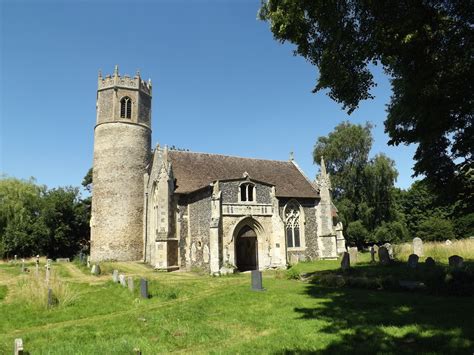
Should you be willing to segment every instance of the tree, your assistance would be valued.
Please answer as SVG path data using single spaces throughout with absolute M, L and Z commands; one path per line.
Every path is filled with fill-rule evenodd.
M 295 55 L 300 55 L 319 68 L 319 77 L 313 92 L 328 89 L 328 95 L 350 113 L 357 108 L 361 100 L 372 98 L 371 91 L 375 84 L 369 65 L 382 65 L 391 80 L 393 94 L 388 109 L 388 116 L 385 122 L 385 130 L 390 136 L 389 144 L 417 144 L 414 170 L 416 175 L 425 175 L 430 185 L 440 188 L 450 188 L 448 197 L 472 188 L 473 176 L 474 119 L 474 2 L 461 0 L 393 1 L 384 0 L 376 1 L 269 0 L 263 2 L 259 13 L 261 19 L 269 22 L 275 39 L 281 42 L 288 41 L 296 45 Z
M 93 180 L 93 168 L 91 167 L 88 171 L 84 177 L 82 182 L 81 185 L 90 193 L 92 192 Z

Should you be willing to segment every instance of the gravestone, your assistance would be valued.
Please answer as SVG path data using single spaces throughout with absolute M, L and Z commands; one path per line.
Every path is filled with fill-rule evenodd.
M 383 246 L 387 249 L 390 260 L 393 260 L 394 259 L 394 255 L 393 246 L 389 243 L 385 243 Z
M 39 273 L 39 255 L 37 255 L 36 258 L 36 274 L 38 277 Z
M 425 265 L 428 267 L 434 267 L 436 265 L 435 260 L 431 257 L 427 257 L 425 261 Z
M 421 238 L 416 237 L 416 238 L 413 239 L 413 254 L 420 256 L 418 257 L 423 256 L 423 243 Z
M 46 271 L 45 279 L 48 284 L 50 277 L 50 265 L 48 264 L 45 265 Z
M 342 257 L 341 264 L 341 268 L 342 270 L 346 270 L 350 268 L 350 256 L 348 252 L 344 252 Z
M 389 265 L 391 260 L 387 248 L 384 246 L 383 246 L 379 248 L 378 252 L 379 262 L 383 265 Z
M 47 304 L 48 308 L 52 307 L 53 305 L 54 300 L 53 299 L 53 293 L 51 288 L 48 288 L 47 300 Z
M 21 338 L 16 338 L 14 341 L 14 355 L 23 355 L 24 353 L 23 342 Z
M 452 243 L 449 239 L 445 241 L 445 245 L 447 246 L 451 246 L 452 244 Z
M 125 287 L 127 286 L 126 278 L 124 274 L 120 274 L 119 277 L 119 281 L 122 286 Z
M 416 254 L 411 254 L 408 259 L 408 265 L 409 267 L 414 269 L 417 268 L 419 259 L 419 256 Z
M 101 271 L 100 266 L 98 264 L 94 264 L 91 269 L 91 274 L 96 275 L 100 275 Z
M 51 266 L 52 262 L 52 259 L 47 259 L 47 265 Z
M 455 268 L 462 268 L 464 264 L 463 262 L 463 258 L 457 255 L 453 255 L 448 258 L 449 266 Z
M 119 281 L 119 277 L 118 270 L 113 270 L 112 279 L 114 283 L 120 282 Z
M 140 281 L 140 293 L 142 298 L 146 298 L 147 299 L 149 298 L 148 289 L 148 282 L 147 280 L 142 278 Z
M 22 259 L 21 262 L 21 271 L 22 273 L 25 272 L 25 259 Z
M 262 275 L 261 271 L 257 270 L 252 270 L 251 273 L 251 289 L 254 291 L 263 291 L 262 279 Z
M 90 256 L 87 256 L 87 260 L 86 263 L 88 268 L 92 267 L 91 266 L 90 261 Z
M 350 264 L 355 264 L 357 263 L 358 255 L 358 251 L 357 247 L 350 247 L 348 248 L 350 260 Z
M 58 263 L 66 263 L 70 262 L 70 259 L 68 258 L 57 258 L 56 261 Z
M 374 246 L 370 247 L 370 249 L 371 261 L 369 262 L 374 263 L 375 261 L 375 256 L 376 252 Z
M 128 288 L 132 293 L 134 290 L 134 282 L 133 277 L 129 276 L 128 279 Z
M 14 264 L 17 264 L 17 255 L 14 255 Z
M 378 256 L 379 246 L 376 244 L 374 244 L 373 247 L 375 254 L 375 256 L 376 254 L 378 258 Z

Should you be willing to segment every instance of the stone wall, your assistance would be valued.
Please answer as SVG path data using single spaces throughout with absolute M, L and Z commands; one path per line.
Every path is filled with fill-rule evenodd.
M 147 127 L 131 124 L 126 124 L 118 122 L 110 122 L 96 127 L 94 141 L 94 153 L 93 176 L 94 188 L 92 198 L 91 236 L 91 261 L 114 260 L 140 260 L 143 256 L 143 196 L 144 192 L 143 175 L 150 160 L 150 150 L 151 132 Z
M 239 203 L 240 186 L 245 180 L 244 178 L 240 181 L 229 181 L 219 182 L 219 187 L 222 192 L 222 203 Z M 251 183 L 255 185 L 256 195 L 256 199 L 255 203 L 260 204 L 272 204 L 271 195 L 271 186 L 249 181 Z

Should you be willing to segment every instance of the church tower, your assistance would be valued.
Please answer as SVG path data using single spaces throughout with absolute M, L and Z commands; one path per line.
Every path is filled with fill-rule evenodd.
M 96 109 L 97 117 L 94 134 L 93 188 L 91 226 L 91 261 L 115 260 L 124 261 L 142 259 L 143 243 L 143 225 L 144 177 L 151 154 L 151 110 L 152 90 L 151 81 L 144 82 L 138 73 L 133 77 L 126 75 L 120 76 L 116 65 L 113 75 L 102 76 L 99 71 Z

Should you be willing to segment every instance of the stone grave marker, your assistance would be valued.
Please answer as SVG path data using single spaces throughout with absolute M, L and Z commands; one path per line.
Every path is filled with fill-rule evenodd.
M 411 254 L 408 259 L 408 266 L 413 269 L 417 268 L 419 259 L 419 256 L 416 254 Z
M 57 258 L 56 261 L 58 263 L 66 263 L 70 262 L 70 259 L 68 258 Z
M 373 247 L 375 254 L 375 256 L 376 254 L 378 258 L 378 256 L 379 246 L 376 244 L 374 244 Z
M 134 282 L 133 277 L 129 276 L 128 279 L 128 288 L 132 293 L 134 290 Z
M 51 268 L 49 264 L 46 264 L 45 266 L 46 270 L 45 277 L 46 282 L 49 283 L 50 278 Z
M 348 249 L 350 260 L 350 264 L 355 264 L 357 263 L 358 255 L 358 251 L 357 247 L 349 247 Z
M 374 246 L 371 246 L 370 249 L 371 261 L 369 262 L 374 263 L 375 261 L 375 256 L 376 252 Z
M 413 254 L 420 256 L 418 257 L 423 256 L 423 243 L 421 238 L 416 237 L 416 238 L 413 239 Z
M 346 270 L 350 268 L 350 256 L 348 252 L 344 252 L 342 257 L 341 264 L 341 268 L 342 270 Z
M 119 277 L 118 270 L 113 270 L 112 279 L 114 283 L 120 282 L 119 281 Z
M 36 266 L 36 275 L 39 275 L 39 255 L 37 255 L 36 258 L 36 264 L 35 262 Z
M 101 271 L 100 266 L 98 264 L 94 264 L 91 269 L 91 274 L 96 275 L 100 275 Z
M 122 286 L 125 287 L 127 286 L 126 278 L 124 274 L 120 274 L 119 277 L 119 281 Z
M 261 271 L 257 270 L 251 270 L 251 289 L 254 291 L 263 291 L 264 289 L 262 283 L 262 275 Z
M 455 268 L 462 268 L 464 264 L 463 261 L 464 261 L 463 258 L 457 255 L 453 255 L 448 258 L 449 266 Z
M 391 260 L 387 249 L 385 246 L 381 246 L 378 251 L 379 261 L 382 265 L 389 265 Z
M 25 271 L 25 259 L 21 259 L 21 272 L 24 273 Z
M 427 257 L 425 261 L 425 265 L 428 267 L 434 267 L 436 265 L 435 260 L 431 257 Z
M 149 298 L 148 289 L 148 282 L 147 280 L 142 278 L 140 281 L 140 293 L 142 298 L 146 298 L 147 299 Z
M 394 255 L 393 246 L 389 243 L 385 243 L 383 246 L 387 249 L 390 260 L 393 260 L 394 259 Z
M 92 267 L 91 266 L 90 261 L 90 256 L 87 256 L 87 260 L 86 263 L 88 268 Z
M 47 299 L 48 305 L 47 303 L 48 308 L 52 307 L 53 305 L 54 300 L 53 297 L 53 293 L 51 288 L 48 288 L 48 292 Z
M 17 255 L 14 255 L 14 264 L 17 264 Z
M 445 241 L 445 245 L 447 246 L 451 246 L 452 244 L 452 243 L 449 239 Z
M 24 353 L 23 340 L 20 338 L 16 338 L 14 341 L 14 355 L 23 355 Z

